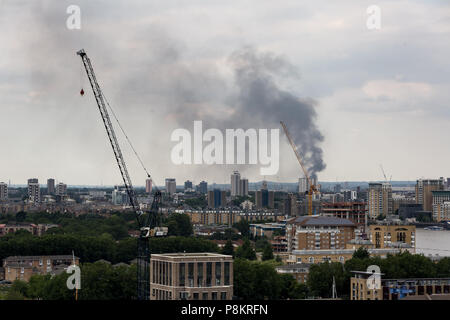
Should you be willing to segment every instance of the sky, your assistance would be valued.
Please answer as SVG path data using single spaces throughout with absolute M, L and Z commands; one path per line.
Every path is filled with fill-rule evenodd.
M 121 183 L 121 178 L 77 50 L 84 48 L 91 60 L 100 86 L 156 183 L 162 185 L 166 177 L 176 178 L 179 185 L 185 180 L 229 183 L 231 171 L 236 170 L 251 181 L 295 182 L 303 174 L 285 135 L 280 131 L 279 143 L 280 161 L 278 174 L 261 176 L 260 165 L 175 165 L 170 158 L 176 143 L 170 140 L 174 129 L 184 128 L 192 132 L 194 120 L 202 120 L 204 128 L 231 129 L 281 129 L 279 121 L 285 121 L 305 159 L 306 166 L 322 181 L 367 181 L 384 179 L 379 164 L 393 180 L 450 177 L 448 141 L 450 124 L 450 4 L 447 0 L 329 1 L 218 1 L 214 0 L 164 1 L 40 1 L 2 0 L 0 6 L 0 181 L 25 185 L 27 178 L 36 177 L 43 183 L 50 177 L 70 185 L 112 185 Z M 144 185 L 146 175 L 116 125 L 116 131 L 134 185 Z M 69 5 L 78 5 L 81 11 L 81 29 L 69 29 L 66 24 Z M 380 29 L 369 29 L 366 23 L 370 4 L 380 7 Z M 84 97 L 79 94 L 81 87 L 85 92 Z

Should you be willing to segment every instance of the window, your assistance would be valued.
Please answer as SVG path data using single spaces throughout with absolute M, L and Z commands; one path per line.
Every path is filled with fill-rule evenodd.
M 220 262 L 216 262 L 215 265 L 215 284 L 216 286 L 220 286 L 221 282 L 221 264 Z
M 212 300 L 217 300 L 218 297 L 218 293 L 216 292 L 212 292 Z
M 51 263 L 50 259 L 47 259 L 47 265 L 48 267 Z
M 223 300 L 227 300 L 227 292 L 221 292 L 221 296 L 220 299 Z
M 202 300 L 208 300 L 208 292 L 203 292 L 202 296 Z
M 206 265 L 206 286 L 209 287 L 211 286 L 212 278 L 212 262 L 207 262 Z
M 190 287 L 194 287 L 194 263 L 188 263 L 188 286 Z
M 199 293 L 193 293 L 193 300 L 199 300 Z
M 24 274 L 24 268 L 22 266 L 21 271 L 21 273 Z
M 39 261 L 39 265 L 42 266 L 43 265 L 43 261 L 41 258 Z
M 180 263 L 179 266 L 179 286 L 185 286 L 185 263 Z
M 230 262 L 225 262 L 224 265 L 224 285 L 230 285 Z
M 188 292 L 180 292 L 180 293 L 179 295 L 181 300 L 187 300 L 189 296 Z
M 314 263 L 314 257 L 309 257 L 309 263 Z
M 201 262 L 197 264 L 197 287 L 202 287 L 203 285 L 203 263 Z

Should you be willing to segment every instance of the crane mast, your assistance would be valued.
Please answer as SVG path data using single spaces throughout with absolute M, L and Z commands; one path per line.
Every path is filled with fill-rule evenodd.
M 297 147 L 293 141 L 287 128 L 283 121 L 279 121 L 282 126 L 286 136 L 292 148 L 301 167 L 305 177 L 306 177 L 309 186 L 308 197 L 308 215 L 312 215 L 312 199 L 313 193 L 317 193 L 318 192 L 317 187 L 316 185 L 312 184 L 312 182 L 305 167 L 302 162 L 300 154 L 297 148 Z
M 146 218 L 139 206 L 130 176 L 111 122 L 107 109 L 106 100 L 97 81 L 91 62 L 85 51 L 81 48 L 77 53 L 81 58 L 96 100 L 98 108 L 118 165 L 131 205 L 135 213 L 140 233 L 138 240 L 137 257 L 137 296 L 139 300 L 148 300 L 150 297 L 150 288 L 149 265 L 150 261 L 149 242 L 149 237 L 167 235 L 167 228 L 163 227 L 159 227 L 161 222 L 158 212 L 159 204 L 161 200 L 161 194 L 158 189 L 154 195 L 150 211 Z M 84 92 L 82 89 L 82 96 Z

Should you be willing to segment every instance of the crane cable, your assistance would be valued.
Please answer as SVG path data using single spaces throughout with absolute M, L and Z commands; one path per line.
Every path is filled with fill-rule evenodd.
M 148 178 L 152 179 L 154 183 L 153 179 L 146 168 L 142 160 L 138 154 L 137 152 L 126 133 L 112 108 L 103 92 L 102 91 L 102 95 L 113 116 L 117 123 L 119 127 L 133 151 L 141 165 L 143 169 L 146 173 Z M 154 188 L 158 191 L 158 189 L 155 182 Z

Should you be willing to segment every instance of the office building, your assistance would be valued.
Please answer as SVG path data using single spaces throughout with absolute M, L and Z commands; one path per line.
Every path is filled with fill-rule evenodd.
M 258 191 L 257 190 L 255 200 L 257 209 L 267 208 L 272 209 L 274 208 L 274 191 L 269 191 L 266 189 L 262 189 Z
M 174 195 L 176 192 L 176 179 L 172 178 L 166 178 L 165 181 L 165 187 L 166 193 L 170 196 Z
M 169 253 L 167 254 L 152 254 L 150 261 L 150 300 L 231 300 L 233 293 L 233 260 L 232 256 L 213 253 Z
M 432 215 L 433 221 L 439 222 L 444 221 L 450 221 L 450 191 L 444 190 L 446 191 L 440 190 L 442 191 L 432 191 Z
M 346 249 L 346 243 L 355 238 L 356 224 L 347 219 L 341 219 L 332 217 L 316 216 L 301 216 L 287 220 L 286 227 L 286 237 L 288 244 L 288 251 L 297 250 L 310 250 L 333 249 Z
M 28 198 L 29 202 L 36 204 L 40 202 L 40 186 L 37 178 L 31 178 L 33 179 L 28 179 Z
M 55 179 L 51 178 L 47 180 L 47 193 L 50 195 L 54 195 L 56 191 L 55 188 Z
M 283 213 L 288 216 L 295 216 L 298 214 L 297 201 L 297 195 L 293 193 L 288 193 L 286 199 L 283 200 Z
M 234 171 L 232 175 L 231 176 L 231 196 L 234 197 L 235 197 L 239 195 L 240 183 L 240 174 L 238 171 Z
M 216 208 L 225 207 L 226 205 L 226 191 L 223 191 L 219 189 L 215 189 L 211 191 L 208 191 L 208 207 L 211 208 Z
M 58 183 L 58 185 L 56 187 L 56 195 L 59 196 L 63 196 L 67 194 L 67 185 L 63 183 Z
M 153 182 L 151 178 L 147 178 L 149 179 L 146 179 L 146 192 L 147 194 L 151 194 L 152 192 Z
M 392 187 L 390 183 L 369 183 L 368 196 L 368 217 L 371 219 L 375 219 L 378 217 L 386 217 L 393 214 L 393 206 L 392 191 Z
M 193 189 L 193 183 L 191 181 L 187 180 L 186 182 L 185 180 L 184 187 L 184 191 L 185 191 Z
M 5 183 L 4 182 L 0 182 L 0 201 L 4 201 L 8 199 L 8 185 Z
M 419 213 L 423 211 L 422 206 L 421 204 L 411 203 L 401 203 L 398 208 L 398 215 L 400 219 L 414 218 L 418 218 L 419 217 Z
M 422 204 L 424 211 L 432 211 L 433 209 L 432 191 L 437 191 L 444 190 L 444 178 L 441 177 L 440 179 L 420 179 L 416 181 L 416 185 L 415 189 L 416 195 L 416 203 Z
M 197 187 L 197 191 L 202 194 L 206 194 L 207 193 L 208 185 L 206 181 L 201 181 Z

